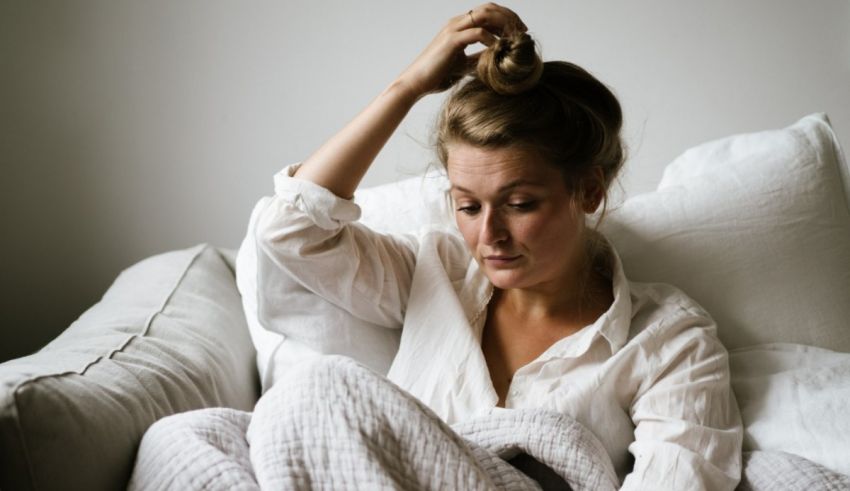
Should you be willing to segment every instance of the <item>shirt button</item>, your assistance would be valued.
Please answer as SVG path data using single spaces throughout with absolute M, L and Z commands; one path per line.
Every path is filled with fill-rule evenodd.
M 510 394 L 515 397 L 519 395 L 520 392 L 519 389 L 514 389 L 512 390 L 511 390 Z

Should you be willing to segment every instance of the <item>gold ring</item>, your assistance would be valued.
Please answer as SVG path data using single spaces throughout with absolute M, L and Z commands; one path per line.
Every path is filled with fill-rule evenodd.
M 478 25 L 476 23 L 472 14 L 473 10 L 471 8 L 468 12 L 468 16 L 469 15 L 472 22 L 472 24 L 474 27 L 478 27 Z

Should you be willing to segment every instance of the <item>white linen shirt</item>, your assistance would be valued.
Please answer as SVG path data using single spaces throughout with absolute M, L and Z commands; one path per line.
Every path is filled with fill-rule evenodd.
M 274 175 L 275 195 L 259 216 L 254 232 L 258 254 L 267 255 L 266 270 L 257 275 L 264 282 L 274 282 L 276 275 L 289 274 L 313 292 L 362 319 L 390 328 L 402 328 L 399 348 L 386 377 L 425 403 L 449 424 L 475 416 L 518 408 L 541 407 L 570 415 L 591 430 L 606 448 L 625 490 L 734 490 L 741 478 L 743 428 L 737 402 L 731 390 L 728 352 L 718 339 L 714 320 L 702 307 L 676 287 L 667 284 L 628 281 L 616 250 L 611 246 L 614 302 L 595 322 L 553 344 L 538 357 L 515 372 L 503 408 L 496 406 L 498 400 L 481 347 L 481 336 L 493 287 L 454 228 L 435 226 L 404 234 L 380 234 L 357 221 L 362 209 L 352 200 L 344 199 L 312 181 L 291 177 L 300 165 L 298 161 Z M 258 302 L 287 302 L 258 284 Z

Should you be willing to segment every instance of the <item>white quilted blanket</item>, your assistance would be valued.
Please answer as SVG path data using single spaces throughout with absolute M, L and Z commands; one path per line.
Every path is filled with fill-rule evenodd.
M 144 434 L 128 489 L 421 489 L 518 490 L 569 489 L 614 490 L 619 484 L 612 464 L 602 445 L 590 431 L 566 415 L 535 410 L 506 411 L 449 426 L 426 406 L 382 376 L 350 358 L 330 354 L 280 380 L 260 398 L 252 413 L 226 408 L 210 408 L 176 414 L 159 420 Z M 520 467 L 540 481 L 532 479 Z M 514 458 L 516 467 L 507 461 Z
M 448 426 L 429 408 L 379 374 L 351 359 L 337 354 L 322 357 L 279 380 L 259 400 L 252 413 L 228 408 L 211 408 L 179 413 L 159 420 L 147 430 L 141 442 L 128 489 L 133 490 L 385 489 L 541 490 L 556 489 L 616 490 L 620 485 L 611 462 L 601 443 L 582 425 L 568 416 L 541 410 L 514 410 L 488 415 Z M 775 489 L 809 491 L 850 489 L 850 478 L 795 455 L 779 452 L 745 452 L 744 471 L 738 490 L 766 491 Z

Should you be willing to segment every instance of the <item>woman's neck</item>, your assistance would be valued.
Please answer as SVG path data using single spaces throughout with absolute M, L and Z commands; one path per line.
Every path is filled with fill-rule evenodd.
M 579 322 L 591 314 L 604 313 L 610 305 L 613 299 L 612 279 L 585 262 L 580 267 L 574 268 L 569 276 L 559 281 L 528 288 L 498 289 L 494 291 L 494 300 L 500 309 L 504 309 L 514 317 L 528 322 L 542 325 L 561 322 Z

